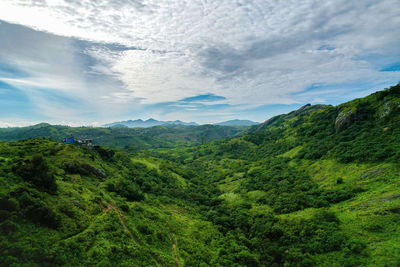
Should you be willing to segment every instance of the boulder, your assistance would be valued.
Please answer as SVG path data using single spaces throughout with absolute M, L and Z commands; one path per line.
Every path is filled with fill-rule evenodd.
M 102 178 L 105 178 L 106 176 L 105 172 L 99 168 L 86 163 L 74 162 L 68 162 L 70 163 L 66 163 L 64 169 L 66 173 L 72 174 L 91 175 Z
M 385 102 L 379 110 L 378 117 L 381 119 L 389 115 L 396 109 L 400 108 L 400 100 L 396 98 Z
M 105 178 L 106 176 L 106 174 L 100 169 L 94 166 L 87 164 L 83 164 L 82 166 L 90 173 L 98 177 Z
M 335 128 L 336 132 L 339 132 L 346 129 L 354 122 L 355 118 L 355 111 L 352 109 L 350 108 L 340 112 L 336 118 L 335 123 Z

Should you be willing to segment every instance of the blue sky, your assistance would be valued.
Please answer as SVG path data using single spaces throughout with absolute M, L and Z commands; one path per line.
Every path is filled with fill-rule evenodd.
M 338 104 L 382 89 L 400 82 L 400 2 L 396 0 L 370 0 L 356 1 L 338 0 L 316 1 L 245 0 L 197 1 L 172 0 L 168 1 L 142 0 L 125 1 L 113 0 L 50 1 L 42 0 L 1 0 L 0 5 L 0 127 L 27 125 L 42 122 L 73 125 L 101 125 L 108 122 L 151 117 L 160 120 L 178 120 L 210 123 L 233 119 L 248 119 L 261 122 L 275 115 L 288 112 L 308 103 Z

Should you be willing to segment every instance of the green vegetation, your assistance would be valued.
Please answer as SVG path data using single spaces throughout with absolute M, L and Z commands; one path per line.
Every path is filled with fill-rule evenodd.
M 33 126 L 17 128 L 6 128 L 0 129 L 0 141 L 16 141 L 29 138 L 44 137 L 58 141 L 62 141 L 63 137 L 72 135 L 77 138 L 92 138 L 94 144 L 112 148 L 118 148 L 133 153 L 146 149 L 157 148 L 168 148 L 197 145 L 216 140 L 232 137 L 240 133 L 246 127 L 221 126 L 213 125 L 191 126 L 176 125 L 164 126 L 156 126 L 148 128 L 128 128 L 124 127 L 108 128 L 82 127 L 74 127 L 51 125 L 43 123 Z
M 399 163 L 400 117 L 400 84 L 369 96 L 337 106 L 307 105 L 296 111 L 275 117 L 249 129 L 241 136 L 197 145 L 172 141 L 172 145 L 163 148 L 148 138 L 149 146 L 134 151 L 98 147 L 90 148 L 73 145 L 63 145 L 51 140 L 40 138 L 0 143 L 0 265 L 78 266 L 83 265 L 117 266 L 396 266 L 400 264 L 400 167 Z M 108 132 L 115 129 L 100 129 Z M 153 148 L 145 151 L 139 151 L 144 148 Z M 50 129 L 59 127 L 45 126 Z

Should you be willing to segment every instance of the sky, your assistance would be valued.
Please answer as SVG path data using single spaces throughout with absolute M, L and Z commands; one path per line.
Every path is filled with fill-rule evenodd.
M 43 122 L 76 126 L 81 125 L 98 126 L 108 122 L 136 119 L 178 120 L 211 123 L 233 119 L 248 119 L 261 122 L 275 115 L 288 112 L 307 104 L 338 104 L 397 84 L 400 80 L 400 0 L 364 0 L 360 1 L 336 0 L 76 0 L 0 0 L 0 127 L 23 126 Z

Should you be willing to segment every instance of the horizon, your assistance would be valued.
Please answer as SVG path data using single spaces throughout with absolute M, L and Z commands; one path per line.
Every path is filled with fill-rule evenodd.
M 215 125 L 215 124 L 238 120 L 241 121 L 249 121 L 255 123 L 260 124 L 264 122 L 260 122 L 243 119 L 244 120 L 234 119 L 225 121 L 221 121 L 210 123 L 199 123 L 192 121 L 185 121 L 177 120 L 165 121 L 154 119 L 155 118 L 142 119 L 138 118 L 140 119 L 133 119 L 118 121 L 99 124 L 95 125 L 83 124 L 77 124 L 73 125 L 67 124 L 55 124 L 44 121 L 40 122 L 34 122 L 33 124 L 19 125 L 14 126 L 12 125 L 2 125 L 0 122 L 0 128 L 15 128 L 30 127 L 45 124 L 53 126 L 57 126 L 78 127 L 94 127 L 92 128 L 101 127 L 106 128 L 110 126 L 106 126 L 104 125 L 111 124 L 115 124 L 124 122 L 135 121 L 139 121 L 146 122 L 150 120 L 154 120 L 158 122 L 175 122 L 190 123 L 194 123 L 198 125 L 196 126 L 209 125 Z M 139 128 L 143 128 L 141 127 L 136 127 Z
M 195 122 L 199 124 L 211 124 L 235 119 L 262 122 L 276 115 L 290 112 L 308 103 L 337 105 L 355 98 L 360 98 L 398 83 L 400 79 L 400 2 L 391 0 L 350 3 L 346 1 L 307 1 L 301 4 L 276 1 L 223 1 L 218 3 L 194 1 L 155 2 L 151 1 L 125 2 L 106 1 L 101 3 L 88 0 L 78 2 L 52 1 L 22 2 L 5 0 L 0 3 L 0 121 L 0 127 L 28 126 L 44 122 L 55 125 L 82 126 L 96 127 L 109 123 L 129 120 L 153 118 L 160 121 L 172 121 Z

